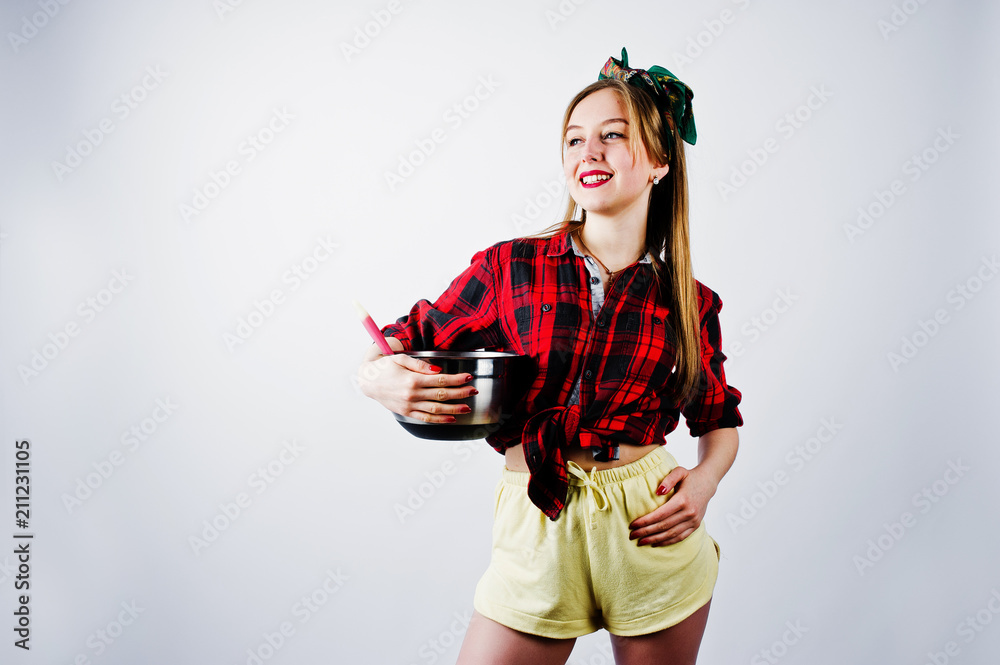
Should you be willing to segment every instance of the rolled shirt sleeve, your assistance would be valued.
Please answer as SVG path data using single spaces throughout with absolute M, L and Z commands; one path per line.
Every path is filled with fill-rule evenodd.
M 721 330 L 719 318 L 722 302 L 718 294 L 698 282 L 699 298 L 701 305 L 701 339 L 702 373 L 695 396 L 681 409 L 692 437 L 697 437 L 716 429 L 742 426 L 743 419 L 738 407 L 742 397 L 740 391 L 727 384 L 724 367 L 726 357 L 721 348 Z

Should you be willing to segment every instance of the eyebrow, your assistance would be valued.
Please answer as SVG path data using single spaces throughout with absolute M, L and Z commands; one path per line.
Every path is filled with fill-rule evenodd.
M 601 123 L 601 127 L 602 126 L 614 123 L 622 123 L 628 126 L 628 120 L 621 118 L 615 118 L 613 119 L 608 119 Z M 566 131 L 568 133 L 570 130 L 581 129 L 581 126 L 575 125 L 567 126 Z

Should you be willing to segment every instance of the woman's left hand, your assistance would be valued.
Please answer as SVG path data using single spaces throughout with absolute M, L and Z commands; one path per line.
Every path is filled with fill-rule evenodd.
M 664 504 L 651 512 L 633 521 L 630 525 L 631 532 L 630 539 L 640 539 L 637 545 L 668 545 L 678 543 L 686 538 L 697 529 L 705 515 L 708 503 L 717 490 L 718 482 L 707 472 L 696 467 L 690 470 L 679 466 L 673 469 L 660 483 L 657 493 L 663 495 L 673 489 L 674 493 Z

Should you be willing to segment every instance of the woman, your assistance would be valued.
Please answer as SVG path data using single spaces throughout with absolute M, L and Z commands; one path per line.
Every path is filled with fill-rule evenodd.
M 420 300 L 407 315 L 382 330 L 394 350 L 495 348 L 530 355 L 538 372 L 514 413 L 487 440 L 506 460 L 496 492 L 493 557 L 475 593 L 474 612 L 458 663 L 565 663 L 578 636 L 607 628 L 617 663 L 695 663 L 717 575 L 718 547 L 701 525 L 708 503 L 737 454 L 740 392 L 725 383 L 718 314 L 722 300 L 691 276 L 687 216 L 687 189 L 683 141 L 696 140 L 690 89 L 665 69 L 631 70 L 624 48 L 621 61 L 611 57 L 597 80 L 574 97 L 564 117 L 563 165 L 571 199 L 566 221 L 547 234 L 501 242 L 474 255 L 471 265 L 434 304 Z M 434 423 L 450 422 L 468 407 L 444 403 L 474 395 L 469 375 L 442 375 L 437 367 L 402 354 L 383 356 L 372 346 L 358 374 L 364 392 L 394 412 Z M 682 413 L 693 436 L 699 437 L 699 463 L 692 469 L 681 468 L 662 445 Z

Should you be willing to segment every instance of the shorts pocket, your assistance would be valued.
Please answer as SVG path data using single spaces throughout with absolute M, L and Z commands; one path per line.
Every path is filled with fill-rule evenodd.
M 662 449 L 658 452 L 649 454 L 663 454 L 665 458 L 660 464 L 640 475 L 626 480 L 623 487 L 624 491 L 624 498 L 628 522 L 645 515 L 665 504 L 673 494 L 673 490 L 662 496 L 657 494 L 656 491 L 662 481 L 678 464 L 675 458 L 667 451 Z
M 494 496 L 494 512 L 493 517 L 495 523 L 499 510 L 501 500 L 504 493 L 505 482 L 501 479 L 497 484 L 495 489 Z

